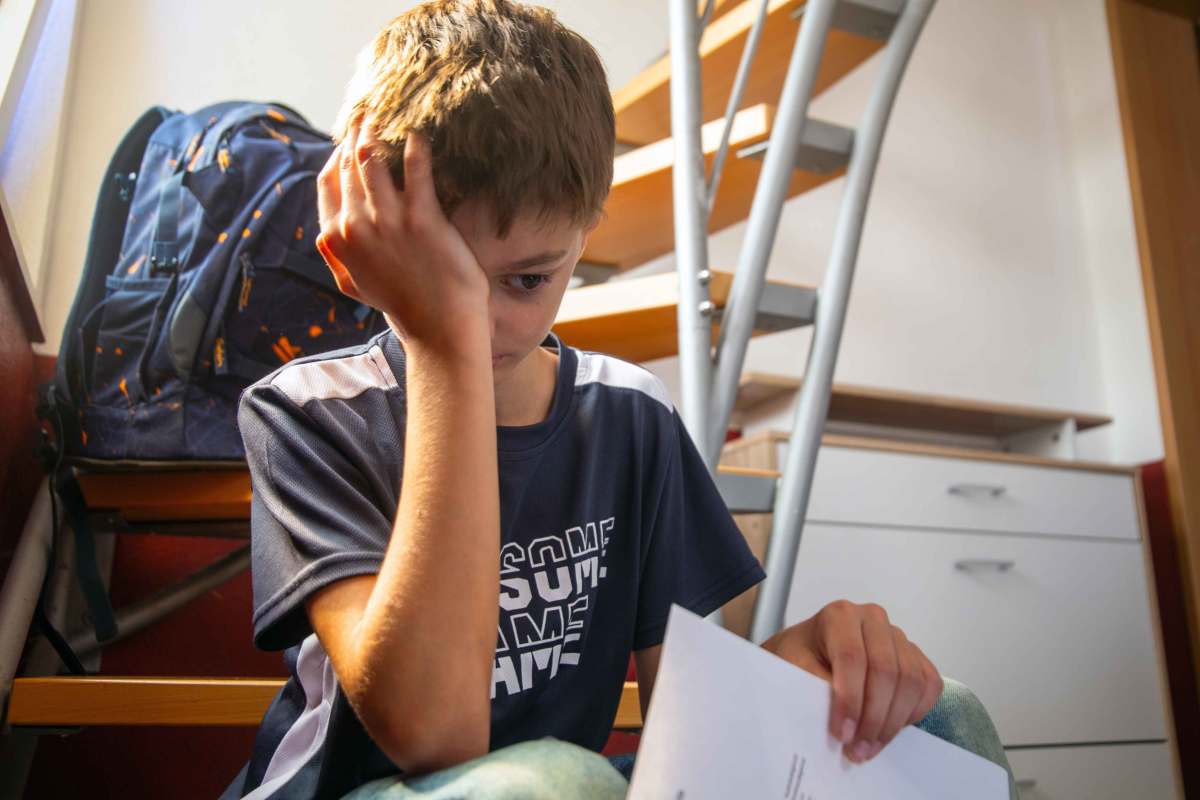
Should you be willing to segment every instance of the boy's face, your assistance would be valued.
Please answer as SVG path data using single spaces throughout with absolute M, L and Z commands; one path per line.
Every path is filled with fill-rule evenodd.
M 459 231 L 489 279 L 490 289 L 488 308 L 495 383 L 501 383 L 543 342 L 553 323 L 575 266 L 581 256 L 591 229 L 572 224 L 564 215 L 541 220 L 531 215 L 517 215 L 505 239 L 497 237 L 491 211 L 483 203 L 467 200 L 450 215 L 450 221 Z

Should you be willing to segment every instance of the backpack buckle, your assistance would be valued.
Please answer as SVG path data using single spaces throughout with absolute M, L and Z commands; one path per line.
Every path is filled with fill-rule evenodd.
M 175 254 L 173 246 L 166 243 L 157 242 L 152 245 L 149 262 L 151 278 L 163 273 L 175 275 L 178 271 L 178 258 Z

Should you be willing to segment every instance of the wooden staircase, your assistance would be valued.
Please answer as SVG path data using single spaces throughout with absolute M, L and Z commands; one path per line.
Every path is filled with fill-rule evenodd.
M 668 138 L 621 155 L 615 159 L 613 186 L 605 207 L 605 217 L 590 237 L 583 261 L 623 271 L 674 250 L 674 227 L 671 201 L 674 142 Z M 774 116 L 773 106 L 762 104 L 740 111 L 734 118 L 730 140 L 730 153 L 735 155 L 726 162 L 721 185 L 709 217 L 709 233 L 716 232 L 745 219 L 748 215 L 762 165 L 762 159 L 736 156 L 739 151 L 765 142 L 769 137 Z M 808 191 L 844 174 L 844 168 L 823 172 L 796 170 L 788 188 L 789 197 Z M 720 119 L 707 123 L 701 130 L 707 169 L 710 173 L 726 120 Z
M 679 299 L 677 276 L 674 272 L 578 288 L 567 292 L 562 303 L 553 329 L 563 340 L 580 349 L 603 352 L 631 361 L 646 361 L 678 354 L 678 340 L 676 328 Z M 760 307 L 755 334 L 768 333 L 809 324 L 816 291 L 811 287 L 783 282 L 769 282 L 768 296 Z M 718 318 L 728 298 L 733 278 L 732 273 L 713 272 L 709 290 Z M 714 328 L 714 342 L 719 331 L 718 323 Z
M 10 725 L 37 728 L 68 728 L 97 725 L 159 725 L 168 726 L 257 725 L 284 680 L 249 678 L 138 677 L 17 677 L 12 686 L 5 720 Z M 247 468 L 228 463 L 219 469 L 139 469 L 127 471 L 79 471 L 79 484 L 94 521 L 105 520 L 104 529 L 144 533 L 181 532 L 249 536 L 252 483 Z M 642 726 L 637 682 L 625 683 L 614 728 L 632 731 Z M 732 476 L 768 476 L 767 471 L 727 466 L 721 473 Z
M 758 11 L 758 1 L 748 0 L 735 5 L 727 4 L 728 12 L 714 16 L 700 40 L 702 83 L 702 120 L 706 122 L 723 116 L 743 48 Z M 613 94 L 618 142 L 642 146 L 670 136 L 669 57 L 664 56 Z M 749 76 L 742 107 L 777 102 L 798 29 L 798 13 L 805 4 L 799 0 L 771 0 L 758 54 Z M 819 95 L 880 49 L 881 41 L 833 29 L 827 39 L 814 93 Z
M 5 719 L 9 725 L 36 728 L 70 728 L 87 725 L 257 725 L 282 681 L 250 678 L 207 679 L 178 677 L 25 677 L 14 680 Z M 602 223 L 593 234 L 583 260 L 620 274 L 674 248 L 671 191 L 673 144 L 669 137 L 669 60 L 666 55 L 613 94 L 618 141 L 636 148 L 615 158 L 613 187 Z M 221 531 L 223 535 L 248 535 L 251 481 L 245 468 L 168 470 L 144 467 L 120 473 L 82 472 L 79 479 L 90 511 L 111 530 Z M 581 349 L 607 352 L 634 362 L 677 354 L 677 276 L 667 273 L 568 290 L 554 328 L 566 343 Z M 761 164 L 758 159 L 738 156 L 738 151 L 767 141 L 773 125 L 773 110 L 797 33 L 801 0 L 771 0 L 759 50 L 732 130 L 730 154 L 709 225 L 714 232 L 747 218 Z M 710 167 L 720 138 L 726 101 L 747 36 L 758 12 L 759 0 L 718 0 L 700 45 L 704 92 L 702 112 L 704 149 Z M 756 335 L 811 323 L 816 294 L 812 288 L 770 281 L 756 319 Z M 879 40 L 833 29 L 826 41 L 815 93 L 829 87 L 883 47 Z M 641 725 L 636 683 L 626 683 L 616 726 L 633 730 Z M 787 193 L 792 197 L 842 175 L 837 169 L 825 172 L 796 171 Z M 709 289 L 718 319 L 729 292 L 732 274 L 714 271 Z M 730 467 L 719 470 L 718 482 L 752 478 L 771 480 L 776 474 Z M 738 504 L 727 494 L 731 509 Z

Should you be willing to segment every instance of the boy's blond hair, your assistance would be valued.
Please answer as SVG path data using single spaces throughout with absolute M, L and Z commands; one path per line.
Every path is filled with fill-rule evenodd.
M 481 199 L 494 215 L 498 236 L 506 236 L 517 213 L 531 213 L 542 219 L 565 213 L 574 224 L 589 225 L 601 212 L 611 184 L 615 143 L 614 113 L 603 66 L 591 44 L 559 22 L 549 10 L 501 0 L 431 0 L 392 19 L 359 55 L 357 68 L 335 126 L 334 139 L 340 142 L 355 111 L 364 109 L 384 144 L 386 162 L 401 186 L 404 140 L 409 131 L 417 130 L 432 140 L 434 185 L 447 215 L 468 197 Z

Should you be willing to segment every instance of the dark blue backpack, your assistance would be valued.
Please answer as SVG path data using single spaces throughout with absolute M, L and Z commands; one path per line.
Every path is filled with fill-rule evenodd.
M 300 114 L 280 104 L 225 101 L 189 115 L 157 107 L 145 113 L 121 141 L 100 188 L 85 267 L 60 347 L 54 393 L 63 425 L 62 445 L 69 460 L 240 460 L 245 456 L 235 420 L 240 390 L 295 357 L 361 343 L 385 326 L 382 314 L 341 294 L 314 245 L 318 224 L 315 178 L 334 148 L 328 136 L 312 128 Z
M 78 576 L 100 642 L 117 635 L 115 619 L 97 568 L 84 499 L 71 466 L 123 469 L 144 461 L 242 461 L 245 455 L 235 419 L 241 390 L 293 358 L 363 342 L 387 325 L 380 313 L 341 294 L 314 245 L 318 224 L 315 178 L 334 149 L 330 139 L 285 105 L 226 101 L 189 115 L 157 106 L 144 114 L 122 139 L 102 180 L 80 284 L 65 326 L 54 381 L 43 387 L 38 413 L 52 426 L 57 443 L 40 447 L 40 455 L 73 528 Z M 35 620 L 74 672 L 83 667 L 47 618 L 39 601 Z

